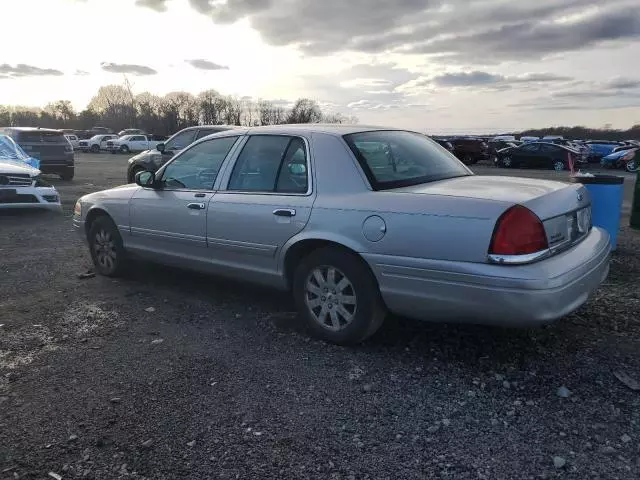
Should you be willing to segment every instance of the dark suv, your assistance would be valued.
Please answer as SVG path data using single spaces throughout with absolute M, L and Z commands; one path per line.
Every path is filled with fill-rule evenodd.
M 143 171 L 148 171 L 155 172 L 170 159 L 174 154 L 188 146 L 196 140 L 211 134 L 235 128 L 234 126 L 220 125 L 208 126 L 210 125 L 200 126 L 188 127 L 176 133 L 172 136 L 164 143 L 158 144 L 155 149 L 148 150 L 136 155 L 128 160 L 127 176 L 127 180 L 130 184 L 134 182 L 136 173 Z
M 467 165 L 471 165 L 483 160 L 489 160 L 492 158 L 488 144 L 483 140 L 478 138 L 466 137 L 460 137 L 456 138 L 449 138 L 449 142 L 453 145 L 454 150 L 453 152 L 455 156 Z
M 31 127 L 6 127 L 0 129 L 0 133 L 2 133 L 12 137 L 15 142 L 30 156 L 39 160 L 40 164 L 39 170 L 43 173 L 50 173 L 57 174 L 64 180 L 70 180 L 74 178 L 75 165 L 73 148 L 62 131 L 50 129 Z

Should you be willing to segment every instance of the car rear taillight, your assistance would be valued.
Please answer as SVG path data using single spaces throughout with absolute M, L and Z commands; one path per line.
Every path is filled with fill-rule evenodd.
M 543 224 L 539 218 L 532 211 L 525 207 L 520 205 L 516 205 L 503 213 L 496 223 L 489 250 L 489 254 L 494 255 L 526 255 L 543 251 L 548 249 L 548 242 Z

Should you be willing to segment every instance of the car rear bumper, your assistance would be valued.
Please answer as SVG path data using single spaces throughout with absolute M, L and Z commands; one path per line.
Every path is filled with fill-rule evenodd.
M 610 247 L 608 233 L 595 227 L 587 238 L 573 248 L 548 259 L 529 265 L 509 266 L 426 260 L 413 258 L 364 255 L 376 275 L 384 301 L 392 313 L 432 321 L 446 321 L 488 324 L 517 327 L 532 327 L 552 322 L 574 311 L 587 301 L 588 297 L 608 275 Z

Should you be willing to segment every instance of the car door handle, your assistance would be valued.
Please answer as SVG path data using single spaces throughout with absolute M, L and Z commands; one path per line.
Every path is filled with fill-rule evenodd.
M 273 215 L 284 217 L 292 217 L 296 215 L 296 210 L 294 209 L 277 209 L 273 211 Z
M 205 203 L 189 203 L 187 206 L 188 209 L 202 210 L 205 209 Z

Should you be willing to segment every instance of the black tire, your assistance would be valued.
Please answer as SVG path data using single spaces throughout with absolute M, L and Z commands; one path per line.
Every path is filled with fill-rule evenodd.
M 332 343 L 339 344 L 352 344 L 361 342 L 376 332 L 382 324 L 387 312 L 375 278 L 370 270 L 363 260 L 356 255 L 336 248 L 328 247 L 316 250 L 303 259 L 296 268 L 293 280 L 293 294 L 298 310 L 315 336 Z M 313 310 L 307 303 L 320 299 L 319 295 L 313 299 L 308 297 L 314 294 L 307 291 L 307 283 L 311 278 L 315 270 L 325 268 L 334 268 L 339 279 L 346 278 L 350 285 L 343 292 L 347 291 L 347 296 L 353 298 L 353 310 L 347 313 L 352 314 L 351 321 L 334 330 L 330 326 L 321 324 Z M 345 308 L 343 303 L 336 300 L 336 310 L 330 313 L 339 312 L 338 308 Z M 335 300 L 343 296 L 336 295 Z M 320 313 L 325 306 L 320 306 Z M 326 294 L 331 296 L 331 291 Z M 328 308 L 332 308 L 330 302 Z
M 130 151 L 129 147 L 126 145 L 122 145 L 120 148 L 120 152 L 124 154 L 128 154 Z
M 566 169 L 566 166 L 564 161 L 562 160 L 554 160 L 552 164 L 552 168 L 556 171 L 562 171 Z
M 75 168 L 73 167 L 68 167 L 63 171 L 59 173 L 60 178 L 65 181 L 70 181 L 74 178 L 75 172 Z
M 512 157 L 508 156 L 505 156 L 499 160 L 499 164 L 504 168 L 512 168 L 513 166 L 513 161 Z
M 116 226 L 109 216 L 100 216 L 94 220 L 90 227 L 88 239 L 90 253 L 96 270 L 99 274 L 110 277 L 115 277 L 120 275 L 124 272 L 126 259 L 122 239 Z
M 90 152 L 95 153 L 99 153 L 100 149 L 99 145 L 93 144 L 90 148 Z
M 128 183 L 135 183 L 135 176 L 138 172 L 145 171 L 144 167 L 136 166 L 130 170 L 128 177 Z

